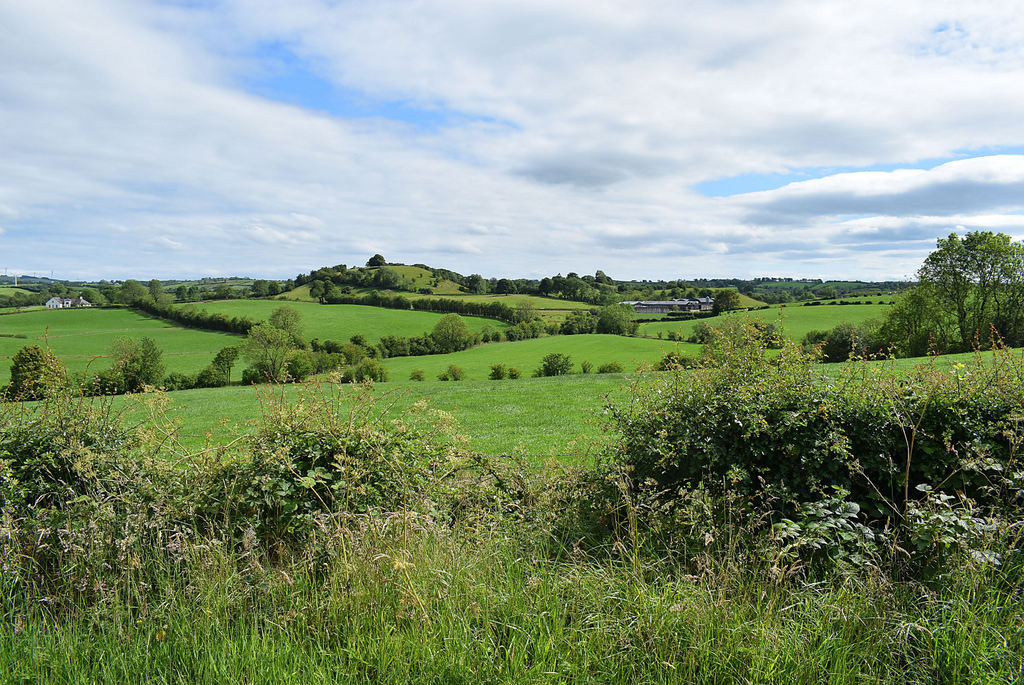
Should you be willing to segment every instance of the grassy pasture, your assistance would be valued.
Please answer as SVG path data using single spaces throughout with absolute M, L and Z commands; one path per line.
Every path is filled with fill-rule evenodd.
M 783 326 L 789 336 L 796 340 L 801 340 L 810 330 L 827 330 L 842 322 L 859 323 L 868 319 L 884 316 L 888 309 L 889 305 L 821 305 L 815 306 L 787 305 L 786 307 L 746 312 L 739 311 L 726 314 L 721 317 L 703 320 L 710 325 L 729 317 L 747 317 Z M 656 337 L 660 331 L 664 336 L 671 331 L 681 332 L 688 337 L 698 320 L 682 322 L 663 322 L 641 323 L 639 333 L 644 336 Z
M 441 279 L 437 285 L 433 285 L 434 277 L 430 271 L 417 266 L 406 266 L 388 265 L 386 268 L 396 272 L 412 282 L 413 291 L 422 288 L 427 287 L 431 288 L 432 293 L 440 295 L 458 294 L 462 292 L 458 284 L 452 281 L 445 279 Z
M 305 337 L 336 340 L 346 343 L 354 334 L 362 334 L 371 342 L 375 342 L 385 335 L 408 337 L 422 334 L 431 330 L 444 314 L 431 312 L 407 311 L 360 305 L 321 305 L 313 303 L 293 302 L 288 304 L 301 313 Z M 199 303 L 195 307 L 211 312 L 224 314 L 231 317 L 247 316 L 258 321 L 268 319 L 273 311 L 283 305 L 279 300 L 225 300 Z M 480 317 L 462 316 L 468 328 L 473 331 L 479 331 L 488 326 L 498 330 L 506 329 L 509 325 L 497 320 Z
M 624 377 L 617 374 L 576 374 L 562 377 L 520 379 L 516 381 L 406 382 L 375 384 L 372 391 L 378 411 L 389 407 L 395 415 L 424 400 L 430 409 L 450 412 L 458 422 L 460 431 L 468 436 L 471 448 L 493 455 L 516 453 L 529 456 L 537 462 L 556 457 L 563 461 L 577 463 L 584 461 L 589 447 L 602 437 L 601 412 L 608 396 L 620 396 Z M 178 437 L 187 448 L 197 449 L 209 438 L 211 444 L 224 444 L 251 431 L 246 424 L 260 415 L 260 395 L 275 393 L 294 399 L 301 390 L 296 386 L 230 386 L 232 387 L 189 390 L 167 393 L 166 419 L 180 422 Z M 150 420 L 153 396 L 137 395 L 111 398 L 115 406 L 128 408 L 126 419 L 131 425 L 144 424 Z M 355 406 L 364 391 L 360 386 L 342 385 L 332 387 L 325 384 L 322 388 L 339 394 L 343 406 Z
M 430 408 L 452 413 L 473 449 L 492 455 L 515 453 L 529 456 L 534 463 L 557 457 L 568 464 L 587 460 L 588 448 L 605 439 L 601 410 L 609 401 L 626 398 L 626 378 L 619 374 L 574 374 L 566 376 L 499 381 L 475 380 L 456 382 L 395 380 L 373 386 L 372 394 L 379 408 L 389 407 L 398 413 L 422 401 Z M 211 444 L 224 444 L 251 430 L 246 424 L 259 416 L 260 395 L 280 392 L 293 399 L 299 392 L 298 386 L 236 386 L 180 391 L 166 394 L 166 419 L 179 422 L 179 439 L 187 448 L 197 449 L 209 439 Z M 913 358 L 871 364 L 871 368 L 902 370 L 918 364 L 934 364 L 939 367 L 989 360 L 991 353 L 983 352 L 976 356 L 970 353 L 929 358 Z M 154 396 L 112 397 L 115 406 L 128 408 L 127 422 L 144 425 L 150 418 Z M 358 402 L 363 390 L 355 385 L 337 385 L 334 390 L 345 400 L 342 404 Z M 842 364 L 822 364 L 822 373 L 838 373 Z
M 502 295 L 496 294 L 463 294 L 449 296 L 408 294 L 409 299 L 445 297 L 471 302 L 502 302 L 510 307 L 515 308 L 523 304 L 530 305 L 545 321 L 561 321 L 568 317 L 571 312 L 576 310 L 597 308 L 599 306 L 582 302 L 557 299 L 525 294 Z
M 676 344 L 666 341 L 593 334 L 595 335 L 555 336 L 521 341 L 486 344 L 452 354 L 394 358 L 384 361 L 391 380 L 398 381 L 408 379 L 413 369 L 423 369 L 427 378 L 433 379 L 451 364 L 458 365 L 465 370 L 469 379 L 488 379 L 491 364 L 498 362 L 517 368 L 527 377 L 539 366 L 543 357 L 550 353 L 564 353 L 571 357 L 575 372 L 580 370 L 580 361 L 589 361 L 596 367 L 608 362 L 618 361 L 628 371 L 632 371 L 638 362 L 657 362 L 669 351 L 676 348 Z M 681 343 L 680 348 L 692 354 L 699 352 L 700 346 Z
M 162 320 L 144 316 L 126 309 L 95 309 L 39 310 L 0 316 L 0 334 L 26 334 L 26 338 L 0 337 L 0 384 L 9 381 L 9 359 L 21 348 L 30 344 L 48 344 L 52 352 L 57 355 L 71 372 L 80 372 L 88 368 L 98 370 L 109 365 L 105 358 L 114 339 L 120 336 L 135 338 L 151 337 L 163 352 L 163 360 L 168 372 L 195 372 L 206 366 L 220 348 L 241 342 L 240 336 L 181 328 Z
M 26 295 L 33 294 L 33 292 L 19 287 L 3 285 L 4 286 L 0 286 L 0 296 L 11 296 L 18 293 L 24 294 Z

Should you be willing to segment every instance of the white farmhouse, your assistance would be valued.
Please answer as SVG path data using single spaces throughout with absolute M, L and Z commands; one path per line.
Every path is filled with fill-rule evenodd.
M 45 305 L 47 309 L 71 308 L 86 307 L 92 307 L 91 303 L 81 297 L 73 298 L 63 298 L 55 296 L 46 301 Z

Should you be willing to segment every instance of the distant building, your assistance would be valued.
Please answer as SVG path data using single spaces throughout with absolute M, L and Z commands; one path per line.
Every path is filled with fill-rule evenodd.
M 92 307 L 91 303 L 81 297 L 73 298 L 63 298 L 55 296 L 46 301 L 45 305 L 47 309 L 71 308 Z
M 627 301 L 619 303 L 632 306 L 636 313 L 654 314 L 676 312 L 702 312 L 714 310 L 715 298 L 705 297 L 699 298 L 686 298 L 663 301 Z

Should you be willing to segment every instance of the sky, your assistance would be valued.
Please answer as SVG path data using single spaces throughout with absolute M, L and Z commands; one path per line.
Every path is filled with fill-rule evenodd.
M 170 278 L 233 274 L 282 279 L 329 264 L 361 265 L 376 252 L 393 262 L 422 263 L 493 277 L 529 277 L 601 270 L 618 279 L 780 276 L 870 280 L 911 279 L 937 239 L 954 231 L 993 230 L 1024 239 L 1024 16 L 1016 1 L 642 0 L 0 0 L 0 270 L 75 279 Z

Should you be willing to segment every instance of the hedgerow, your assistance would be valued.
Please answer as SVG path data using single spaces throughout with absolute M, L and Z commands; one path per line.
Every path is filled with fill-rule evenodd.
M 879 532 L 902 527 L 923 510 L 953 498 L 961 511 L 986 511 L 993 515 L 1023 496 L 1024 480 L 1020 449 L 1024 425 L 1024 355 L 1006 349 L 968 364 L 924 365 L 900 372 L 883 364 L 853 361 L 830 375 L 796 344 L 785 342 L 777 356 L 768 355 L 768 342 L 753 329 L 745 335 L 713 336 L 703 359 L 695 368 L 643 373 L 634 381 L 630 402 L 611 408 L 622 437 L 617 453 L 618 462 L 631 468 L 634 479 L 649 479 L 668 491 L 698 488 L 734 493 L 750 502 L 770 503 L 776 517 L 806 513 L 809 503 L 839 499 L 853 506 L 856 520 Z

